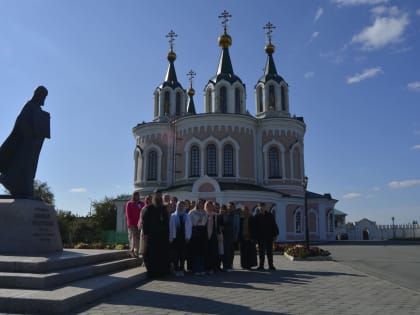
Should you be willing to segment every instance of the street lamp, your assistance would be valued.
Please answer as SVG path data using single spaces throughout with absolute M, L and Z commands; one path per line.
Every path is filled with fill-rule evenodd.
M 309 225 L 308 220 L 307 193 L 308 178 L 306 175 L 303 180 L 302 184 L 304 191 L 304 205 L 305 223 L 305 247 L 309 252 Z
M 419 223 L 415 220 L 412 221 L 413 234 L 413 238 L 414 240 L 416 236 L 415 233 L 415 226 Z
M 395 226 L 394 222 L 395 218 L 393 215 L 392 218 L 391 217 L 393 224 L 393 239 L 397 238 L 396 237 L 395 232 Z

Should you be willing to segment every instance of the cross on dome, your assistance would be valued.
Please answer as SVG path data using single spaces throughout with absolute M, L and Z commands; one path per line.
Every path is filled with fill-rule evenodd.
M 270 22 L 268 22 L 263 28 L 265 31 L 266 29 L 267 40 L 268 38 L 268 43 L 271 44 L 271 41 L 273 29 L 277 28 Z
M 227 25 L 229 20 L 232 16 L 228 11 L 225 10 L 217 17 L 223 19 L 222 22 L 222 24 L 224 28 L 224 32 L 226 33 L 227 29 Z
M 178 36 L 173 30 L 169 30 L 171 31 L 166 35 L 166 38 L 169 38 L 168 43 L 169 41 L 170 46 L 170 50 L 173 51 L 174 42 L 176 37 L 178 37 Z
M 191 69 L 187 74 L 190 84 L 191 89 L 192 87 L 192 83 L 193 79 L 196 75 L 196 72 L 195 72 Z

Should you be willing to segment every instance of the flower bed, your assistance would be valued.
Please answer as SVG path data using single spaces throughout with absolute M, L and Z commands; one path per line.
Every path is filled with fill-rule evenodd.
M 288 243 L 275 243 L 273 250 L 284 254 L 288 259 L 293 260 L 331 260 L 331 253 L 316 246 L 310 247 L 308 251 L 304 246 L 300 244 Z

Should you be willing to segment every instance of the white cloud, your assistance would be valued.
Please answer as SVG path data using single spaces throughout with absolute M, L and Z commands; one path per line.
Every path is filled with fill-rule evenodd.
M 369 50 L 379 49 L 388 45 L 402 41 L 405 30 L 409 23 L 408 14 L 400 14 L 398 8 L 386 8 L 378 7 L 373 10 L 374 15 L 377 15 L 372 25 L 367 27 L 352 38 L 352 43 L 359 43 L 362 45 L 362 49 Z M 390 16 L 380 16 L 383 14 L 386 14 Z
M 87 192 L 87 189 L 82 187 L 77 187 L 79 188 L 71 188 L 69 191 L 73 193 L 83 193 Z
M 321 32 L 315 32 L 312 34 L 311 41 L 318 37 L 320 33 Z
M 372 78 L 383 72 L 380 67 L 376 67 L 376 68 L 365 69 L 362 73 L 358 73 L 351 77 L 348 77 L 347 79 L 347 83 L 350 84 L 357 83 L 369 78 Z
M 396 16 L 400 15 L 400 10 L 395 6 L 391 7 L 381 6 L 376 6 L 378 7 L 374 7 L 371 11 L 375 16 L 387 15 Z
M 363 4 L 373 5 L 377 4 L 386 3 L 389 1 L 387 0 L 333 0 L 333 2 L 334 2 L 340 6 L 365 5 Z
M 404 188 L 417 185 L 420 185 L 420 179 L 415 179 L 413 180 L 395 181 L 390 182 L 388 185 L 389 187 L 397 189 L 398 188 Z
M 341 198 L 346 199 L 352 199 L 361 198 L 362 196 L 362 194 L 358 193 L 348 193 L 342 196 L 344 197 Z
M 420 16 L 420 9 L 417 9 L 416 12 L 416 14 Z
M 415 145 L 410 149 L 415 150 L 420 150 L 420 144 L 416 144 L 418 145 Z
M 317 11 L 315 16 L 314 21 L 315 22 L 322 16 L 324 11 L 323 8 L 319 7 Z
M 408 83 L 407 87 L 408 89 L 413 91 L 420 92 L 420 81 L 415 81 L 417 82 L 412 82 Z
M 376 192 L 380 191 L 381 190 L 380 187 L 376 187 L 378 186 L 372 188 L 372 190 Z
M 314 77 L 314 72 L 306 72 L 304 75 L 305 79 L 309 79 L 313 77 Z

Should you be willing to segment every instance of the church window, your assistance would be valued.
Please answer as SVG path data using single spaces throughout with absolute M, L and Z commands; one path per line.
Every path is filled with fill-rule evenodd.
M 157 155 L 156 151 L 152 150 L 154 151 L 150 151 L 148 155 L 148 180 L 157 180 Z
M 275 96 L 275 89 L 274 85 L 270 85 L 269 88 L 269 109 L 270 109 L 274 110 L 275 108 L 276 101 Z
M 333 211 L 330 211 L 328 214 L 328 232 L 333 232 L 334 230 L 334 224 L 333 215 Z
M 257 98 L 258 110 L 259 112 L 263 112 L 263 101 L 262 103 L 263 97 L 263 90 L 261 86 L 260 85 L 257 89 Z
M 294 169 L 293 167 L 294 174 L 294 178 L 298 179 L 302 178 L 301 169 L 301 162 L 300 151 L 298 147 L 294 147 L 296 148 L 293 151 L 293 163 Z
M 280 177 L 279 166 L 279 153 L 277 148 L 273 147 L 269 150 L 269 174 L 268 173 L 269 178 L 278 178 Z
M 223 156 L 224 156 L 223 169 L 223 176 L 227 177 L 231 176 L 234 176 L 233 169 L 233 149 L 232 145 L 228 144 L 227 143 L 224 147 Z
M 302 227 L 301 212 L 299 211 L 298 210 L 295 214 L 295 232 L 297 233 L 301 233 L 302 231 Z
M 206 112 L 208 113 L 212 111 L 212 93 L 211 89 L 208 89 L 206 93 Z
M 155 93 L 155 100 L 154 111 L 154 115 L 155 117 L 159 115 L 158 111 L 159 109 L 159 94 L 157 93 Z
M 220 88 L 220 112 L 223 113 L 227 113 L 227 90 L 224 86 Z
M 182 93 L 178 92 L 176 94 L 176 111 L 175 113 L 176 115 L 180 115 L 181 111 L 181 94 Z
M 281 103 L 282 111 L 286 111 L 286 88 L 283 86 L 281 86 Z
M 241 112 L 241 100 L 240 89 L 237 87 L 235 90 L 235 113 L 238 114 Z
M 217 175 L 216 168 L 216 146 L 213 144 L 209 144 L 207 147 L 207 175 L 210 176 L 215 176 Z
M 198 146 L 194 145 L 191 149 L 190 156 L 191 154 L 191 177 L 199 177 L 200 175 L 200 155 Z
M 170 95 L 169 91 L 165 91 L 164 96 L 164 115 L 167 116 L 169 115 L 170 99 Z

